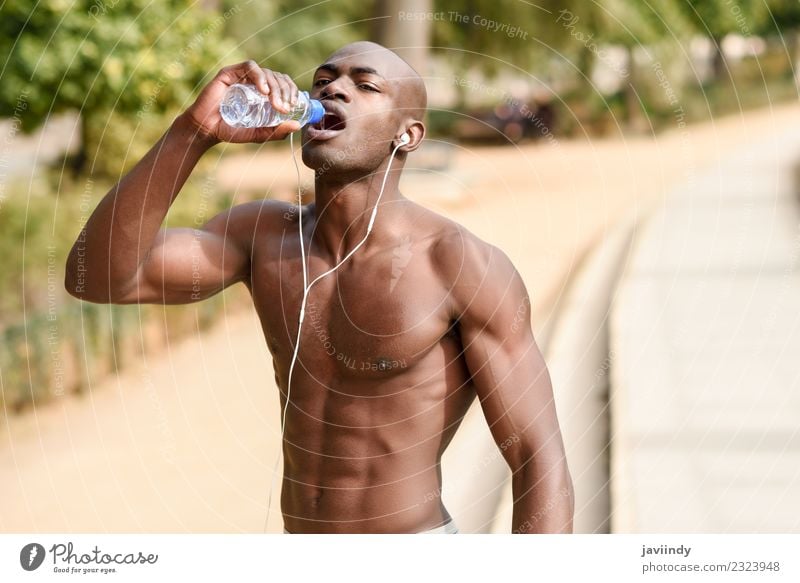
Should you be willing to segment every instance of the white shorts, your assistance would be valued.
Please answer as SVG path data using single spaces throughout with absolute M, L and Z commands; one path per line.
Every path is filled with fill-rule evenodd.
M 457 534 L 459 533 L 458 529 L 453 520 L 449 520 L 449 521 L 438 527 L 418 533 L 416 534 Z M 292 534 L 284 528 L 283 531 L 286 534 Z
M 457 527 L 452 519 L 440 526 L 429 530 L 418 533 L 419 534 L 458 534 L 459 532 Z

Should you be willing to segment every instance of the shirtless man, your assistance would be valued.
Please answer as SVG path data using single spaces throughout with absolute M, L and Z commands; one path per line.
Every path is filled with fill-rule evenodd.
M 308 259 L 309 281 L 336 265 L 364 236 L 391 155 L 404 132 L 410 137 L 395 156 L 371 235 L 350 259 L 311 288 L 286 413 L 281 507 L 288 533 L 385 533 L 454 532 L 455 526 L 441 500 L 441 457 L 476 394 L 494 438 L 513 474 L 513 532 L 571 532 L 574 501 L 548 373 L 530 329 L 530 303 L 523 281 L 505 254 L 455 223 L 406 199 L 397 189 L 406 154 L 418 148 L 425 135 L 426 89 L 420 76 L 396 54 L 374 43 L 358 42 L 341 48 L 316 70 L 311 96 L 322 101 L 327 113 L 320 126 L 302 128 L 302 159 L 315 173 L 315 202 L 302 207 L 303 239 Z M 223 68 L 143 159 L 100 202 L 71 251 L 66 270 L 66 289 L 74 296 L 91 302 L 181 304 L 205 299 L 240 281 L 249 289 L 271 353 L 283 412 L 303 290 L 297 207 L 274 199 L 239 204 L 209 220 L 201 229 L 160 228 L 169 207 L 200 157 L 218 142 L 260 142 L 282 139 L 299 126 L 291 121 L 274 128 L 234 129 L 222 122 L 217 109 L 226 87 L 237 82 L 252 82 L 281 110 L 299 94 L 290 77 L 247 62 Z M 409 261 L 398 269 L 400 254 Z

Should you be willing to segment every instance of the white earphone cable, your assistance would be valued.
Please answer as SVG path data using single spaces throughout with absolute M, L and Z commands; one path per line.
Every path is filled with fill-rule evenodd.
M 281 431 L 280 448 L 274 466 L 267 507 L 267 512 L 263 532 L 266 532 L 270 513 L 272 496 L 277 469 L 281 454 L 285 429 L 286 416 L 290 399 L 291 381 L 295 364 L 299 351 L 301 333 L 305 312 L 305 308 L 310 289 L 316 282 L 335 271 L 363 245 L 368 237 L 373 227 L 379 205 L 395 154 L 400 147 L 408 143 L 408 139 L 401 139 L 392 152 L 382 182 L 381 187 L 364 236 L 345 257 L 332 268 L 316 277 L 311 283 L 307 283 L 308 275 L 305 253 L 302 223 L 302 192 L 299 166 L 296 159 L 292 132 L 289 136 L 290 140 L 290 149 L 296 172 L 298 187 L 298 223 L 303 275 L 303 287 L 304 291 L 299 314 L 297 335 L 293 355 L 288 374 L 286 401 L 281 418 Z

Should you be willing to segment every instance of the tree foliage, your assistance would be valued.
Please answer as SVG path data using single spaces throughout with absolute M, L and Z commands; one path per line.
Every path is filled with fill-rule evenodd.
M 369 10 L 361 0 L 276 0 L 268 3 L 252 2 L 241 6 L 241 10 L 226 22 L 226 34 L 236 42 L 239 52 L 254 60 L 264 67 L 283 72 L 291 76 L 301 89 L 307 90 L 314 70 L 328 55 L 347 43 L 369 38 Z M 239 5 L 236 0 L 228 0 L 222 4 L 228 10 L 233 10 Z
M 0 73 L 0 116 L 12 116 L 22 96 L 27 105 L 19 123 L 25 132 L 39 127 L 51 114 L 67 110 L 79 110 L 83 123 L 84 157 L 99 158 L 103 169 L 102 135 L 111 140 L 121 133 L 106 125 L 112 115 L 127 119 L 137 125 L 151 123 L 163 125 L 159 117 L 187 103 L 198 86 L 224 62 L 230 59 L 232 44 L 222 40 L 224 17 L 216 12 L 198 9 L 189 0 L 166 0 L 156 3 L 143 0 L 41 0 L 8 0 L 3 4 L 0 22 L 0 54 L 5 56 Z M 108 171 L 118 165 L 108 160 Z M 102 131 L 91 131 L 99 125 Z

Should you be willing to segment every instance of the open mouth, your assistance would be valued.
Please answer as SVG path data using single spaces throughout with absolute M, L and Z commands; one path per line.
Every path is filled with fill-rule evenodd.
M 330 130 L 339 131 L 344 129 L 346 125 L 345 121 L 338 115 L 334 113 L 327 112 L 317 126 L 318 125 L 319 129 L 324 130 Z
M 337 104 L 323 102 L 326 112 L 322 119 L 316 124 L 307 126 L 307 140 L 322 141 L 333 138 L 344 130 L 346 126 L 346 122 L 343 114 L 337 110 Z

